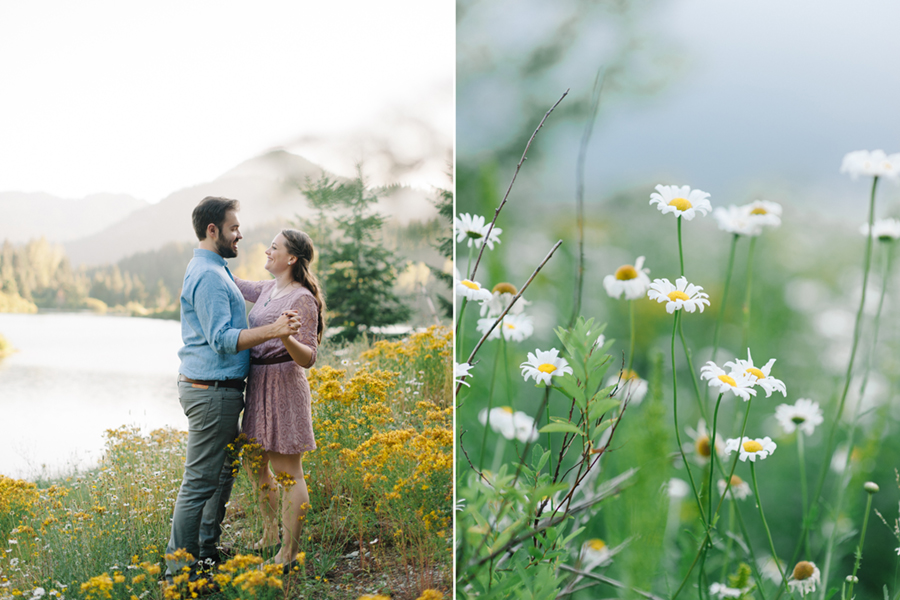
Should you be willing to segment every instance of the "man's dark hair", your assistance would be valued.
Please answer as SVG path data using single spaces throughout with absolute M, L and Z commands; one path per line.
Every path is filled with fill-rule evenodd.
M 238 211 L 240 207 L 239 201 L 220 197 L 207 196 L 194 209 L 192 215 L 192 220 L 195 233 L 200 241 L 205 240 L 208 225 L 212 223 L 221 231 L 227 212 L 231 210 Z

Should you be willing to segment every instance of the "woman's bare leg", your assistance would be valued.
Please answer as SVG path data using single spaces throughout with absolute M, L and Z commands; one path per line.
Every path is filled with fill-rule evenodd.
M 302 466 L 302 454 L 288 455 L 273 453 L 267 453 L 276 477 L 283 474 L 288 475 L 293 479 L 293 485 L 286 486 L 283 494 L 281 509 L 284 535 L 281 548 L 274 558 L 274 562 L 285 564 L 290 563 L 295 557 L 299 550 L 299 541 L 301 536 L 306 513 L 309 507 L 309 496 Z
M 253 545 L 253 549 L 264 549 L 278 544 L 280 540 L 278 522 L 278 512 L 279 506 L 277 485 L 269 469 L 269 456 L 267 452 L 262 451 L 258 464 L 251 464 L 252 461 L 245 463 L 250 481 L 254 483 L 255 491 L 259 502 L 263 523 L 263 533 L 261 539 Z

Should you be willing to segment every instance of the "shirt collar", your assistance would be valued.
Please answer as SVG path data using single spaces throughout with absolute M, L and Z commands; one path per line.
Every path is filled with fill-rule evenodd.
M 193 250 L 195 258 L 203 258 L 210 261 L 215 263 L 221 266 L 227 266 L 226 260 L 220 255 L 212 251 L 200 248 L 196 248 Z

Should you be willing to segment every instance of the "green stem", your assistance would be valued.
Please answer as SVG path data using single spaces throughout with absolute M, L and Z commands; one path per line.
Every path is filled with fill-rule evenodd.
M 672 600 L 675 600 L 686 584 L 694 568 L 698 561 L 711 534 L 712 523 L 714 523 L 724 501 L 731 487 L 731 480 L 734 473 L 739 456 L 739 452 L 737 452 L 733 461 L 730 473 L 726 479 L 726 488 L 720 499 L 714 514 L 710 516 L 709 524 L 705 536 L 697 553 L 687 573 L 672 598 Z M 743 439 L 749 415 L 752 397 L 747 402 L 747 406 L 739 439 Z M 745 538 L 750 541 L 745 531 Z
M 681 454 L 691 487 L 704 525 L 707 524 L 699 494 L 697 490 L 689 464 L 685 455 L 680 436 L 680 431 L 678 423 L 677 408 L 677 376 L 674 352 L 675 344 L 675 336 L 680 314 L 680 311 L 676 311 L 673 326 L 671 341 L 671 354 L 672 366 L 673 388 L 673 409 L 676 438 L 680 454 Z
M 635 322 L 635 310 L 634 306 L 635 302 L 634 300 L 629 300 L 630 324 L 630 347 L 628 363 L 628 371 L 632 370 L 635 350 L 636 331 Z
M 463 337 L 464 329 L 463 324 L 464 320 L 463 318 L 467 304 L 469 298 L 463 297 L 458 315 L 458 319 L 456 331 L 456 345 L 458 353 L 457 362 L 465 362 L 463 359 L 463 343 L 464 339 Z
M 681 216 L 677 216 L 677 230 L 678 242 L 680 265 L 680 272 L 682 277 L 686 276 L 685 275 L 684 262 L 683 254 L 682 241 L 682 235 L 681 226 L 682 220 Z
M 873 358 L 876 354 L 881 315 L 890 271 L 891 255 L 891 248 L 889 244 L 886 248 L 886 255 L 883 262 L 882 277 L 882 286 L 877 311 L 874 319 L 873 336 L 871 347 L 862 376 L 859 391 L 859 400 L 855 409 L 848 437 L 848 453 L 842 473 L 846 473 L 846 482 L 849 483 L 850 477 L 850 461 L 856 430 L 859 420 L 861 409 L 872 367 Z M 826 547 L 826 559 L 823 566 L 822 572 L 827 582 L 827 577 L 830 573 L 831 559 L 837 533 L 836 529 L 829 538 Z M 840 487 L 836 504 L 835 514 L 839 514 L 842 509 L 845 496 L 846 484 Z
M 856 576 L 862 557 L 862 551 L 867 528 L 868 521 L 872 503 L 872 493 L 868 493 L 868 496 L 866 510 L 859 545 L 857 549 L 855 562 L 847 598 L 853 598 L 853 587 Z
M 770 530 L 766 520 L 760 498 L 755 470 L 755 462 L 751 461 L 750 466 L 754 493 L 759 511 L 766 533 L 773 559 L 778 569 L 782 579 L 782 585 L 786 586 L 787 582 L 776 553 Z
M 500 360 L 500 356 L 499 354 L 495 356 L 494 366 L 490 382 L 489 388 L 487 412 L 486 414 L 488 419 L 485 424 L 481 448 L 481 453 L 479 457 L 479 470 L 483 469 L 487 435 L 490 425 L 489 421 L 492 408 L 492 402 L 494 391 L 497 371 Z
M 803 521 L 805 524 L 809 517 L 807 479 L 805 465 L 805 459 L 804 434 L 798 428 L 797 433 L 798 441 L 797 445 L 801 488 L 801 497 Z M 805 535 L 804 543 L 806 555 L 811 556 L 810 550 L 809 533 L 808 529 L 804 527 Z
M 693 366 L 692 356 L 687 344 L 683 331 L 683 322 L 679 322 L 679 333 L 685 355 L 695 394 L 697 400 L 701 415 L 706 422 L 709 422 L 707 415 L 705 402 L 703 401 L 698 379 Z
M 710 438 L 710 463 L 708 489 L 708 507 L 709 505 L 708 514 L 712 515 L 712 491 L 714 470 L 716 454 L 717 454 L 716 449 L 717 416 L 723 393 L 720 393 L 716 402 L 712 426 L 712 430 Z
M 713 352 L 711 360 L 715 362 L 718 349 L 719 349 L 719 337 L 721 326 L 723 322 L 726 308 L 726 304 L 732 276 L 737 243 L 740 237 L 738 234 L 734 234 L 731 245 L 723 293 L 717 318 L 714 330 L 713 343 Z
M 844 384 L 836 416 L 833 418 L 815 491 L 810 498 L 814 504 L 820 497 L 835 448 L 837 430 L 841 420 L 851 379 L 852 372 L 860 336 L 861 324 L 871 263 L 872 244 L 873 236 L 867 235 L 864 257 L 862 290 L 860 302 L 855 321 L 853 341 Z M 817 516 L 817 512 L 814 507 L 811 513 L 810 523 L 806 524 L 797 544 L 790 564 L 795 563 L 801 549 L 803 541 L 808 530 L 812 527 Z M 873 180 L 870 196 L 868 219 L 869 232 L 873 231 L 875 200 L 878 179 L 877 175 Z M 830 561 L 826 560 L 823 571 L 827 573 Z M 821 597 L 823 600 L 827 586 L 823 585 Z
M 750 246 L 748 254 L 746 289 L 745 299 L 743 309 L 742 347 L 740 352 L 743 353 L 744 349 L 749 348 L 750 319 L 751 313 L 752 283 L 752 272 L 754 253 L 756 242 L 758 236 L 752 236 L 750 242 Z
M 725 582 L 733 548 L 733 540 L 731 536 L 726 536 L 727 539 L 721 574 L 719 580 Z M 735 512 L 735 502 L 733 498 L 729 503 L 729 515 L 727 532 L 732 532 L 734 528 Z

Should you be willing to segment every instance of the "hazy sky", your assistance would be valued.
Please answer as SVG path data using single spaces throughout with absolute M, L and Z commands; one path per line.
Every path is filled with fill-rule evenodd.
M 668 84 L 656 95 L 605 93 L 588 156 L 587 193 L 594 198 L 636 185 L 687 184 L 712 193 L 715 203 L 744 203 L 750 195 L 774 194 L 779 201 L 801 196 L 834 202 L 853 202 L 867 190 L 838 172 L 844 153 L 862 149 L 900 152 L 900 72 L 891 65 L 900 52 L 900 3 L 893 0 L 819 0 L 731 2 L 716 0 L 670 0 L 631 2 L 631 21 L 597 7 L 588 12 L 577 0 L 495 0 L 489 3 L 471 1 L 460 22 L 459 51 L 466 68 L 459 71 L 458 156 L 471 156 L 507 142 L 527 126 L 521 122 L 523 101 L 548 108 L 570 87 L 569 104 L 588 99 L 597 69 L 608 64 L 631 28 L 633 55 L 624 72 L 639 80 L 646 73 L 671 74 Z M 523 174 L 536 198 L 568 202 L 574 200 L 574 172 L 583 121 L 569 122 L 557 114 L 537 139 L 545 154 Z M 541 46 L 556 31 L 565 31 L 574 41 L 560 62 L 522 87 L 519 79 L 530 49 Z
M 36 0 L 27 2 L 0 1 L 0 191 L 41 191 L 72 198 L 100 192 L 123 192 L 153 202 L 180 188 L 213 179 L 234 166 L 273 147 L 284 146 L 342 174 L 372 149 L 360 147 L 360 138 L 375 137 L 374 147 L 400 132 L 400 149 L 412 155 L 433 150 L 435 138 L 448 152 L 403 175 L 402 183 L 446 185 L 445 173 L 453 137 L 454 13 L 453 0 L 417 0 L 300 2 L 288 0 L 245 2 L 199 0 L 146 2 Z

